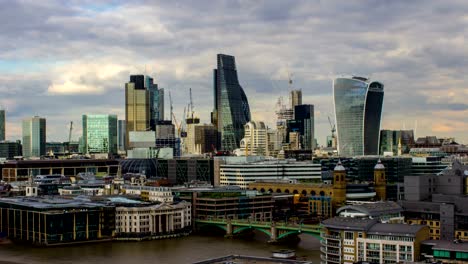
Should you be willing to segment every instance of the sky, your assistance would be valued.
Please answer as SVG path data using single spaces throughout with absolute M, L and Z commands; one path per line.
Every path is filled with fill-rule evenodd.
M 73 141 L 81 136 L 81 114 L 116 114 L 124 120 L 124 87 L 131 74 L 146 74 L 154 76 L 158 84 L 166 90 L 166 120 L 169 116 L 168 90 L 172 95 L 175 113 L 180 121 L 184 107 L 189 103 L 189 88 L 192 88 L 195 111 L 202 121 L 208 123 L 213 105 L 212 71 L 216 66 L 216 53 L 235 55 L 239 80 L 249 100 L 253 119 L 266 122 L 270 127 L 274 127 L 276 102 L 281 95 L 287 103 L 289 89 L 302 89 L 304 103 L 315 105 L 315 132 L 320 145 L 324 145 L 326 136 L 330 134 L 329 115 L 333 120 L 332 78 L 345 75 L 359 75 L 383 82 L 385 91 L 381 129 L 416 129 L 415 136 L 455 137 L 460 144 L 468 142 L 468 1 L 430 1 L 371 0 L 367 1 L 276 1 L 272 0 L 256 1 L 148 1 L 0 0 L 0 104 L 7 112 L 7 139 L 21 139 L 21 120 L 36 115 L 47 118 L 47 141 L 67 141 L 70 120 L 74 122 Z M 288 86 L 288 76 L 292 76 L 293 86 Z

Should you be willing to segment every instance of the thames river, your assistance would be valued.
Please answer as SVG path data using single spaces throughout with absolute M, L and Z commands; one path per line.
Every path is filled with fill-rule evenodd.
M 271 251 L 287 248 L 294 249 L 298 258 L 318 263 L 320 262 L 319 242 L 316 238 L 303 234 L 299 243 L 294 245 L 271 245 L 266 242 L 267 238 L 257 233 L 254 238 L 249 240 L 241 239 L 231 239 L 214 236 L 191 235 L 187 237 L 171 239 L 137 242 L 110 242 L 60 247 L 41 248 L 21 245 L 9 244 L 0 245 L 0 264 L 13 263 L 31 264 L 38 263 L 58 263 L 62 264 L 73 263 L 120 264 L 149 263 L 174 264 L 184 264 L 211 258 L 233 254 L 271 257 Z

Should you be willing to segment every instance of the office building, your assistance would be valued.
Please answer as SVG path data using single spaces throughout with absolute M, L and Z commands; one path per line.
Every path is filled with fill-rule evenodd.
M 82 138 L 84 145 L 84 149 L 85 153 L 104 153 L 117 154 L 117 115 L 82 115 L 83 127 L 83 134 Z
M 116 206 L 115 211 L 116 218 L 115 225 L 115 235 L 118 240 L 137 240 L 158 239 L 170 235 L 173 237 L 177 234 L 188 234 L 192 228 L 192 219 L 191 215 L 192 207 L 190 203 L 183 201 L 176 204 L 169 203 L 155 204 L 145 204 L 143 203 L 131 206 L 126 205 Z
M 176 158 L 172 159 L 126 159 L 120 160 L 120 164 L 122 167 L 122 173 L 139 173 L 144 174 L 148 178 L 156 177 L 161 178 L 165 178 L 173 185 L 182 185 L 186 183 L 199 181 L 200 182 L 205 182 L 213 184 L 214 172 L 212 159 L 202 158 Z
M 125 100 L 126 140 L 126 144 L 128 147 L 129 133 L 131 131 L 146 131 L 151 129 L 150 125 L 151 115 L 150 92 L 145 86 L 145 75 L 130 75 L 130 82 L 125 84 Z
M 404 211 L 405 221 L 410 224 L 420 224 L 427 225 L 430 229 L 431 239 L 450 240 L 458 239 L 468 241 L 468 165 L 463 165 L 458 161 L 454 161 L 451 168 L 445 170 L 438 175 L 433 174 L 429 174 L 406 176 L 404 180 L 404 199 L 400 201 Z
M 212 122 L 217 128 L 219 136 L 219 145 L 217 149 L 228 151 L 232 151 L 238 148 L 241 140 L 244 134 L 244 125 L 250 121 L 251 117 L 249 105 L 247 97 L 238 80 L 236 65 L 234 56 L 219 54 L 217 56 L 217 69 L 214 70 L 214 110 L 212 113 Z
M 156 138 L 159 139 L 171 139 L 175 137 L 175 127 L 171 120 L 159 120 L 156 126 Z
M 11 239 L 26 243 L 42 246 L 78 242 L 95 241 L 112 238 L 113 233 L 115 229 L 115 210 L 114 206 L 81 200 L 64 199 L 61 197 L 47 196 L 49 197 L 27 197 L 5 198 L 0 201 L 0 213 L 2 221 L 0 223 L 0 231 Z
M 412 157 L 411 174 L 409 175 L 419 176 L 417 175 L 437 174 L 441 172 L 449 166 L 451 164 L 449 164 L 442 162 L 442 157 L 438 156 L 429 156 L 425 157 Z
M 164 120 L 164 89 L 158 87 L 158 84 L 154 83 L 154 79 L 149 76 L 144 76 L 145 84 L 145 89 L 149 91 L 150 111 L 150 126 L 152 130 L 155 130 L 156 125 L 159 120 Z
M 309 162 L 297 162 L 294 160 L 267 160 L 260 156 L 250 156 L 246 157 L 217 157 L 214 159 L 215 169 L 215 186 L 238 186 L 243 189 L 247 189 L 250 183 L 263 180 L 282 180 L 286 179 L 291 180 L 297 180 L 310 181 L 315 180 L 319 181 L 321 178 L 321 169 L 320 165 Z
M 240 143 L 240 155 L 244 155 L 246 156 L 251 155 L 255 156 L 257 155 L 262 156 L 266 155 L 267 147 L 267 128 L 263 122 L 259 122 L 251 121 L 244 125 L 244 137 Z
M 128 149 L 131 150 L 137 148 L 155 148 L 156 146 L 156 132 L 154 131 L 130 131 L 129 134 L 129 145 Z
M 348 78 L 338 78 L 333 81 L 333 92 L 335 112 L 335 118 L 337 126 L 338 146 L 338 151 L 339 155 L 347 157 L 366 155 L 378 155 L 379 151 L 379 144 L 380 126 L 384 92 L 384 86 L 381 82 L 371 81 L 367 78 L 359 77 L 352 77 Z
M 23 120 L 22 123 L 22 133 L 23 155 L 25 158 L 38 157 L 44 156 L 46 153 L 46 119 L 36 116 L 31 118 Z
M 98 159 L 49 159 L 45 160 L 15 160 L 4 162 L 2 169 L 2 179 L 7 182 L 28 180 L 29 176 L 45 175 L 52 174 L 60 174 L 69 177 L 73 177 L 80 173 L 86 173 L 110 175 L 112 176 L 116 175 L 119 168 L 119 161 L 115 160 Z
M 270 194 L 260 194 L 250 191 L 238 191 L 226 189 L 209 189 L 193 190 L 191 199 L 193 204 L 193 219 L 208 219 L 212 218 L 231 219 L 250 219 L 253 221 L 259 221 L 268 222 L 272 220 L 274 203 L 273 196 Z M 190 189 L 186 190 L 190 192 Z
M 124 120 L 118 120 L 117 137 L 118 137 L 117 141 L 117 145 L 118 151 L 124 151 L 127 149 L 126 146 L 126 141 L 127 143 L 126 136 L 126 121 Z
M 212 152 L 215 150 L 217 143 L 217 131 L 215 127 L 211 124 L 205 124 L 193 123 L 191 124 L 187 123 L 187 136 L 185 139 L 185 146 L 188 154 L 203 154 Z
M 290 108 L 294 110 L 296 105 L 302 105 L 302 90 L 293 90 L 291 91 L 290 92 Z
M 390 263 L 413 262 L 420 261 L 421 243 L 429 238 L 429 231 L 427 227 L 422 225 L 393 224 L 387 223 L 381 223 L 376 219 L 344 217 L 335 217 L 322 221 L 323 228 L 321 245 L 321 263 L 328 264 L 374 263 Z
M 6 137 L 6 131 L 5 126 L 6 128 L 5 110 L 1 109 L 0 110 L 0 141 L 4 141 Z
M 298 132 L 300 136 L 300 145 L 301 149 L 307 150 L 311 150 L 315 149 L 315 135 L 314 130 L 315 132 L 314 123 L 314 105 L 296 105 L 294 109 L 294 120 L 288 120 L 288 130 L 291 134 L 291 132 Z
M 22 148 L 21 143 L 19 140 L 15 142 L 11 141 L 0 141 L 0 159 L 12 159 L 17 156 L 22 156 Z
M 380 155 L 388 156 L 387 155 L 399 156 L 403 154 L 408 154 L 415 143 L 414 140 L 414 134 L 413 130 L 380 130 L 380 144 L 379 151 Z

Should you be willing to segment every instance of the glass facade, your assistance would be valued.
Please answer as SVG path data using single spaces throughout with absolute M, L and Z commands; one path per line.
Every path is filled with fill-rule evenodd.
M 5 110 L 0 110 L 0 141 L 4 141 L 5 139 Z
M 46 155 L 46 119 L 37 116 L 30 119 L 23 120 L 22 125 L 23 150 L 23 156 L 28 158 L 29 157 L 38 157 Z
M 237 73 L 234 56 L 219 54 L 217 56 L 217 69 L 214 70 L 214 109 L 212 117 L 213 123 L 217 125 L 220 140 L 218 140 L 220 149 L 230 151 L 239 148 L 240 141 L 244 134 L 244 125 L 251 120 L 250 110 L 247 98 L 242 88 L 239 83 Z
M 118 150 L 121 151 L 125 151 L 126 149 L 126 121 L 124 120 L 118 120 L 118 130 L 117 134 L 118 138 Z
M 125 84 L 125 103 L 126 107 L 125 111 L 126 117 L 126 145 L 128 147 L 129 131 L 147 131 L 150 127 L 150 120 L 151 116 L 150 109 L 150 90 L 145 89 L 144 82 L 144 75 L 131 75 L 130 78 L 130 82 Z
M 379 151 L 379 142 L 380 124 L 383 100 L 383 84 L 376 82 L 369 83 L 368 80 L 360 77 L 354 77 L 350 78 L 338 78 L 334 80 L 333 87 L 335 111 L 335 117 L 337 125 L 338 141 L 338 151 L 341 156 L 377 155 Z
M 117 154 L 117 115 L 83 115 L 82 119 L 83 123 L 83 140 L 85 153 L 108 153 Z

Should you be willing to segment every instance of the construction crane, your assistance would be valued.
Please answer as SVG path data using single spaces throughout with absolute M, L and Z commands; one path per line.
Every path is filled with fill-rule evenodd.
M 170 116 L 172 120 L 173 116 L 175 118 L 173 111 L 173 103 L 171 95 L 171 93 L 169 90 L 169 94 L 170 108 Z

